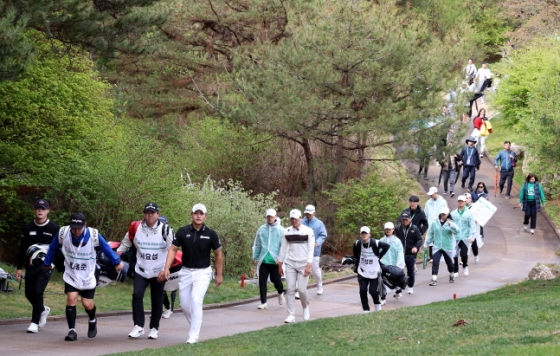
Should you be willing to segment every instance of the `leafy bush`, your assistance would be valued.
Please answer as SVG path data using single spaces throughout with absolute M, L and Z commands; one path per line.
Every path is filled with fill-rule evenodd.
M 336 233 L 329 237 L 329 245 L 348 249 L 359 236 L 359 227 L 364 226 L 370 226 L 372 237 L 379 238 L 383 235 L 383 226 L 385 222 L 397 220 L 403 208 L 403 198 L 407 193 L 406 187 L 395 179 L 382 177 L 371 173 L 365 180 L 351 180 L 346 184 L 338 184 L 328 194 L 337 208 L 335 215 L 335 227 Z

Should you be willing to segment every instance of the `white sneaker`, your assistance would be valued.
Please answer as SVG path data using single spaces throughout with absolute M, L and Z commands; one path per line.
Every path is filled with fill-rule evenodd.
M 318 287 L 317 290 L 317 295 L 321 295 L 323 294 L 323 290 L 322 286 L 320 287 Z
M 469 272 L 468 267 L 465 267 L 464 270 L 464 275 L 467 276 L 469 275 Z
M 32 323 L 31 322 L 27 330 L 28 333 L 37 333 L 38 331 L 38 324 Z
M 386 299 L 381 299 L 381 304 L 379 305 L 385 305 L 386 303 Z
M 370 313 L 370 310 L 364 310 L 363 313 L 365 314 Z
M 535 230 L 534 232 L 534 229 L 531 229 L 530 232 L 532 234 L 534 234 Z
M 397 301 L 400 300 L 400 299 L 402 295 L 402 293 L 396 293 L 395 292 L 394 297 Z
M 459 274 L 458 271 L 457 273 L 453 273 L 453 278 L 458 278 Z
M 479 261 L 479 256 L 475 256 L 475 262 L 478 263 Z
M 376 311 L 381 311 L 382 309 L 381 304 L 377 304 L 373 305 L 375 306 L 375 311 L 378 312 Z
M 305 307 L 304 309 L 303 307 L 303 316 L 304 320 L 309 320 L 310 316 L 310 312 L 309 307 Z
M 137 325 L 135 325 L 133 329 L 129 334 L 128 337 L 133 338 L 137 338 L 143 335 L 144 335 L 144 328 Z
M 198 342 L 198 339 L 193 337 L 191 337 L 185 342 L 188 344 L 194 344 Z
M 413 288 L 412 287 L 408 287 L 407 292 L 409 294 L 413 294 Z
M 267 309 L 268 308 L 267 303 L 262 303 L 264 304 L 260 304 L 258 307 L 259 310 Z
M 285 319 L 284 323 L 295 323 L 295 316 L 291 315 L 290 315 Z
M 285 297 L 284 293 L 282 293 L 278 295 L 278 301 L 279 305 L 283 305 L 285 302 Z
M 154 328 L 152 328 L 149 333 L 149 334 L 148 338 L 151 339 L 157 339 L 158 337 L 158 330 Z
M 48 306 L 44 306 L 44 310 L 41 314 L 39 324 L 38 322 L 38 327 L 41 328 L 46 324 L 48 316 L 50 312 L 50 308 Z
M 166 319 L 170 318 L 171 314 L 173 314 L 173 311 L 169 309 L 164 309 L 162 313 L 162 318 Z
M 527 231 L 529 226 L 527 225 L 523 225 L 524 232 L 525 231 Z
M 300 299 L 299 291 L 298 293 L 296 290 L 295 295 L 295 299 Z

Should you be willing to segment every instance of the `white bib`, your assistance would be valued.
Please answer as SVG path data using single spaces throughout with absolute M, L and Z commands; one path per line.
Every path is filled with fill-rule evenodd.
M 167 244 L 162 235 L 164 224 L 159 224 L 156 229 L 149 229 L 143 224 L 139 225 L 134 238 L 134 243 L 137 248 L 137 263 L 134 271 L 139 275 L 148 279 L 153 278 L 158 276 L 159 272 L 163 270 L 168 253 Z
M 63 280 L 78 290 L 85 290 L 94 289 L 96 286 L 95 272 L 96 266 L 96 253 L 93 241 L 93 234 L 97 235 L 97 231 L 93 231 L 94 229 L 88 228 L 90 237 L 85 245 L 74 246 L 72 243 L 71 229 L 67 228 L 64 232 L 62 247 L 62 251 L 65 258 L 65 271 L 63 275 Z
M 361 252 L 359 264 L 358 269 L 358 273 L 364 277 L 369 279 L 373 279 L 378 278 L 378 273 L 380 270 L 379 260 L 377 256 L 372 251 L 371 247 L 367 248 L 364 247 L 362 242 L 360 242 L 361 246 Z M 372 238 L 369 243 L 374 243 Z

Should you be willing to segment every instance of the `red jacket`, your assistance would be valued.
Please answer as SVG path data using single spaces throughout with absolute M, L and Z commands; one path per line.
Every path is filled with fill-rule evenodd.
M 483 119 L 480 117 L 476 117 L 473 122 L 473 124 L 476 129 L 480 130 L 481 126 L 483 122 Z

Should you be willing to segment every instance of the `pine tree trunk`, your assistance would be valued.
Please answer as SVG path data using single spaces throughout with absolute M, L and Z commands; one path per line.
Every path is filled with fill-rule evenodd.
M 307 191 L 313 193 L 315 190 L 314 169 L 313 165 L 314 163 L 314 159 L 309 141 L 310 139 L 304 138 L 301 143 L 303 148 L 307 166 Z

